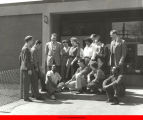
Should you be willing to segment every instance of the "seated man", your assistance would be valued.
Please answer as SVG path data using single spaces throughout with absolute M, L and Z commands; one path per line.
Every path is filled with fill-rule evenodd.
M 61 78 L 61 77 L 57 71 L 56 73 L 56 65 L 52 65 L 52 69 L 51 70 L 47 72 L 46 77 L 46 81 L 45 82 L 47 91 L 49 94 L 52 100 L 53 100 L 57 99 L 55 97 L 55 93 L 57 89 L 58 83 L 60 82 Z
M 78 62 L 79 67 L 76 72 L 72 78 L 72 79 L 65 83 L 65 86 L 69 88 L 71 90 L 77 90 L 77 94 L 83 93 L 86 89 L 87 84 L 87 80 L 86 79 L 87 75 L 90 71 L 90 68 L 89 67 L 85 65 L 85 60 L 83 59 L 79 59 Z
M 124 79 L 124 76 L 118 73 L 120 73 L 120 68 L 118 67 L 113 67 L 111 73 L 112 71 L 112 75 L 103 82 L 103 87 L 106 91 L 107 96 L 108 98 L 107 102 L 113 102 L 112 105 L 120 104 L 119 103 L 118 97 L 124 96 L 125 94 L 125 87 L 123 83 Z
M 92 70 L 88 75 L 87 79 L 88 83 L 88 84 L 87 88 L 89 92 L 94 93 L 98 93 L 102 92 L 102 85 L 104 78 L 105 80 L 105 75 L 102 69 L 98 68 L 98 63 L 96 62 L 94 62 L 90 64 L 90 67 Z

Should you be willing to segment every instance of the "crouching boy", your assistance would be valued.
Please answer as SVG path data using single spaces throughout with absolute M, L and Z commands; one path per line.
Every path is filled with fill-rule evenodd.
M 108 98 L 107 102 L 112 102 L 112 106 L 113 105 L 119 104 L 119 97 L 121 97 L 125 95 L 125 87 L 123 81 L 124 83 L 124 77 L 121 73 L 120 75 L 120 68 L 118 67 L 113 67 L 111 73 L 112 71 L 112 75 L 103 82 L 103 87 L 106 91 L 107 96 Z
M 58 83 L 60 82 L 61 78 L 60 74 L 57 72 L 56 71 L 56 65 L 52 65 L 52 69 L 51 70 L 47 72 L 46 77 L 45 85 L 46 83 L 46 89 L 49 94 L 51 99 L 54 100 L 56 99 L 55 94 L 55 93 L 57 89 Z

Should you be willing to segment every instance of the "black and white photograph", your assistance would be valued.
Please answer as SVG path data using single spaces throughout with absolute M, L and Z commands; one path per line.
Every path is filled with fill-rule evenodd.
M 0 0 L 0 115 L 143 115 L 143 0 Z

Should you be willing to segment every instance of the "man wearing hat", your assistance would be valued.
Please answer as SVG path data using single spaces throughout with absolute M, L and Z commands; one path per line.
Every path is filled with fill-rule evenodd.
M 32 102 L 31 98 L 30 100 L 29 97 L 29 91 L 32 75 L 32 65 L 31 56 L 31 52 L 30 50 L 33 43 L 33 37 L 31 36 L 26 36 L 24 40 L 25 42 L 25 43 L 21 51 L 20 55 L 19 59 L 20 57 L 20 80 L 21 92 L 21 96 L 22 100 L 24 97 L 24 101 L 27 101 Z

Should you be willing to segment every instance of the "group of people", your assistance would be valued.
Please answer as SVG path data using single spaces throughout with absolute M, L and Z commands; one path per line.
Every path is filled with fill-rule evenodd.
M 39 78 L 41 82 L 42 91 L 46 91 L 50 96 L 51 100 L 56 100 L 55 93 L 61 91 L 76 91 L 76 94 L 92 93 L 93 94 L 101 94 L 106 93 L 108 98 L 107 102 L 112 102 L 112 104 L 119 104 L 119 97 L 124 96 L 125 92 L 123 68 L 126 55 L 126 44 L 124 40 L 120 38 L 117 30 L 111 30 L 110 35 L 112 39 L 110 46 L 110 50 L 101 40 L 101 35 L 93 34 L 83 40 L 84 44 L 85 44 L 84 48 L 81 47 L 79 39 L 75 37 L 71 37 L 70 40 L 62 40 L 62 43 L 58 42 L 56 33 L 51 34 L 51 40 L 46 43 L 45 50 L 45 75 L 40 69 L 37 51 L 40 47 L 42 41 L 36 41 L 32 48 L 33 40 L 32 36 L 27 36 L 25 39 L 25 44 L 22 49 L 20 57 L 21 62 L 21 67 L 20 71 L 21 77 L 21 87 L 23 87 L 21 97 L 26 101 L 32 101 L 29 98 L 29 87 L 31 82 L 32 96 L 38 99 L 42 99 L 39 93 L 38 82 Z

